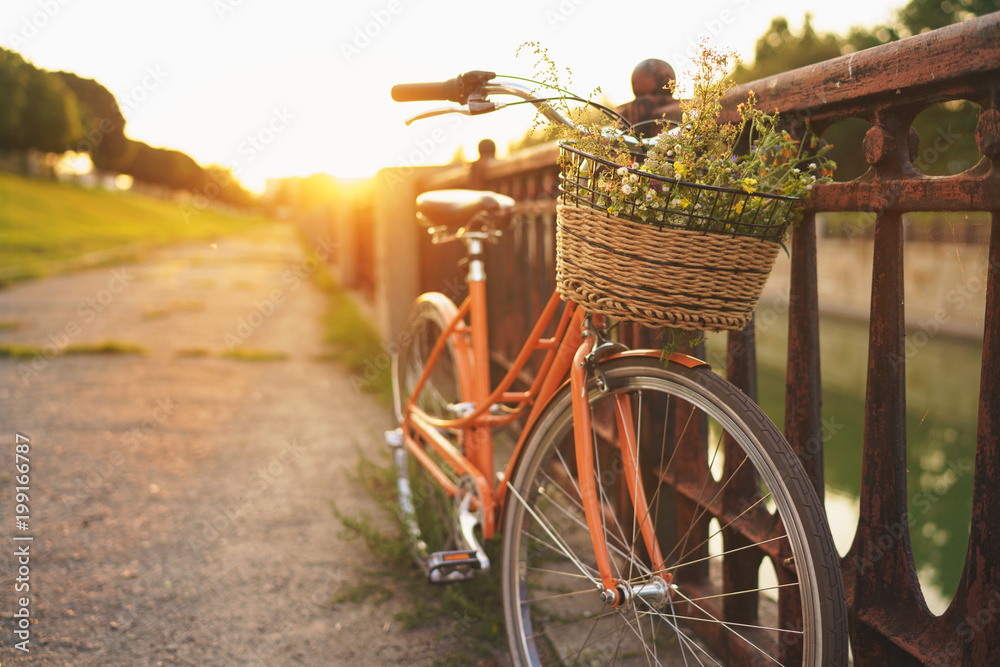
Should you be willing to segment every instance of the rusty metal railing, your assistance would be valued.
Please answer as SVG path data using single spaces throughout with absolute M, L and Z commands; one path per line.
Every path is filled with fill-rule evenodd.
M 822 498 L 823 488 L 819 310 L 815 213 L 827 211 L 867 211 L 876 213 L 859 520 L 852 547 L 842 561 L 851 620 L 851 638 L 855 665 L 990 665 L 1000 657 L 1000 271 L 1000 39 L 1000 12 L 741 86 L 730 91 L 723 117 L 735 120 L 735 105 L 754 90 L 761 109 L 777 109 L 792 131 L 799 132 L 807 121 L 817 133 L 844 119 L 861 118 L 872 125 L 859 148 L 871 169 L 854 181 L 817 186 L 791 245 L 791 277 L 784 430 L 789 441 L 802 458 Z M 992 214 L 970 535 L 964 569 L 955 597 L 946 611 L 938 617 L 928 609 L 920 589 L 910 543 L 906 480 L 905 338 L 903 292 L 903 213 L 921 211 L 983 211 Z M 555 147 L 546 146 L 501 162 L 486 157 L 473 168 L 433 174 L 418 188 L 464 187 L 491 188 L 519 200 L 523 221 L 508 234 L 491 259 L 491 337 L 501 351 L 498 362 L 511 358 L 554 283 Z M 952 100 L 968 100 L 981 106 L 975 137 L 982 159 L 971 169 L 951 176 L 927 177 L 913 166 L 919 143 L 911 122 L 923 109 Z M 636 99 L 621 109 L 633 121 L 678 115 L 677 103 L 659 91 L 673 73 L 665 63 L 645 62 L 632 74 Z M 753 326 L 729 336 L 729 377 L 753 396 L 757 388 Z M 636 326 L 629 334 L 635 343 L 649 345 L 653 334 Z M 443 289 L 438 278 L 424 278 L 422 289 Z M 442 261 L 428 255 L 420 262 L 428 268 Z M 874 545 L 880 555 L 876 561 L 866 557 Z M 462 290 L 451 283 L 453 296 Z

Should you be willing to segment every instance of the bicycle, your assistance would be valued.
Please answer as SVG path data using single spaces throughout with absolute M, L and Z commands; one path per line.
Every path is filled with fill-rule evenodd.
M 491 387 L 483 245 L 499 237 L 512 217 L 513 199 L 485 191 L 449 190 L 420 194 L 416 210 L 436 243 L 462 241 L 466 246 L 469 296 L 458 307 L 442 293 L 423 294 L 414 304 L 393 363 L 394 399 L 401 427 L 386 434 L 397 471 L 401 512 L 416 559 L 432 582 L 463 581 L 492 566 L 482 544 L 500 533 L 504 618 L 514 664 L 847 664 L 846 614 L 839 562 L 821 504 L 799 460 L 776 428 L 753 402 L 699 359 L 675 353 L 662 360 L 660 350 L 629 350 L 614 339 L 606 317 L 589 313 L 553 293 L 508 372 Z M 571 122 L 517 81 L 495 81 L 493 72 L 474 71 L 445 82 L 393 86 L 395 101 L 449 100 L 462 106 L 426 111 L 406 122 L 453 112 L 474 115 L 504 107 L 487 96 L 508 94 L 533 105 L 552 122 Z M 519 421 L 524 425 L 509 461 L 495 472 L 492 430 Z M 528 388 L 513 389 L 530 356 L 545 355 Z M 758 582 L 759 563 L 770 559 L 777 580 Z M 744 501 L 741 513 L 723 515 L 720 498 Z

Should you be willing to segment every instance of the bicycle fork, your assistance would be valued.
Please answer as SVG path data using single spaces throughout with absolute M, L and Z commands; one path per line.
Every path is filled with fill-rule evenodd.
M 587 387 L 587 374 L 592 370 L 597 376 L 598 389 L 603 392 L 608 390 L 604 377 L 596 363 L 602 353 L 618 346 L 608 343 L 598 346 L 596 329 L 588 324 L 585 328 L 583 342 L 576 353 L 570 374 L 573 410 L 575 448 L 580 495 L 601 580 L 598 588 L 603 602 L 614 608 L 640 598 L 655 608 L 662 608 L 669 600 L 672 575 L 667 572 L 651 516 L 643 483 L 639 473 L 638 448 L 631 403 L 626 394 L 613 395 L 618 441 L 628 493 L 640 534 L 651 562 L 650 574 L 641 580 L 623 581 L 613 575 L 600 498 L 595 485 L 595 438 Z M 603 323 L 597 316 L 593 316 L 598 327 Z M 624 545 L 627 552 L 631 545 Z

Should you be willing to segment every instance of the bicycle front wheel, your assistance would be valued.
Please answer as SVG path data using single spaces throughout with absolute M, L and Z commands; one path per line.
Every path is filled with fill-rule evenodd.
M 846 665 L 846 609 L 838 559 L 821 504 L 801 464 L 777 429 L 741 391 L 706 368 L 691 369 L 672 363 L 666 368 L 655 358 L 616 359 L 600 366 L 607 385 L 601 391 L 591 379 L 588 393 L 593 426 L 594 473 L 600 501 L 604 533 L 621 602 L 615 608 L 604 602 L 589 530 L 581 504 L 574 447 L 572 404 L 568 387 L 555 397 L 534 428 L 508 490 L 503 529 L 503 587 L 505 616 L 512 655 L 518 665 L 576 664 L 733 665 Z M 619 443 L 625 429 L 637 444 L 636 468 L 645 488 L 646 512 L 633 509 Z M 654 572 L 636 517 L 651 520 L 665 565 Z M 623 405 L 630 405 L 630 425 L 616 418 Z

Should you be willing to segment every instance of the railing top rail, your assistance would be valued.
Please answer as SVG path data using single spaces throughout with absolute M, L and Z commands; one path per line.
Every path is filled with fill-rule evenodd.
M 948 99 L 969 99 L 985 107 L 996 106 L 1000 79 L 1000 12 L 885 44 L 734 87 L 726 96 L 723 120 L 736 120 L 736 105 L 746 100 L 750 90 L 756 93 L 759 108 L 770 110 L 777 109 L 782 115 L 807 113 L 814 123 L 854 116 L 870 118 L 885 108 L 911 105 L 922 107 Z M 678 101 L 670 99 L 652 109 L 652 117 L 677 115 Z

